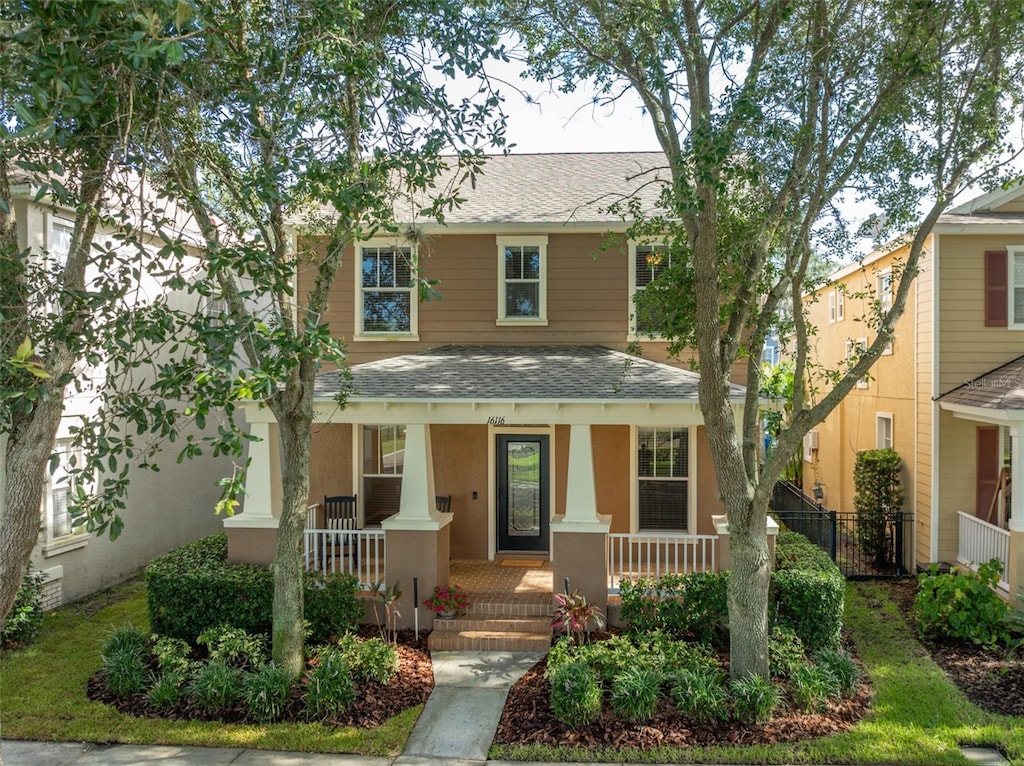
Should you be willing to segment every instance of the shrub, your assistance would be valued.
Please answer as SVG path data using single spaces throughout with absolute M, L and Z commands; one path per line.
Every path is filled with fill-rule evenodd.
M 237 704 L 241 696 L 242 684 L 240 672 L 222 660 L 216 659 L 205 662 L 198 670 L 188 687 L 189 695 L 199 710 L 212 717 L 221 718 Z
M 168 670 L 155 679 L 147 694 L 148 700 L 155 710 L 164 713 L 173 711 L 179 706 L 185 694 L 187 679 L 187 674 L 180 670 Z
M 682 670 L 672 674 L 669 678 L 669 693 L 675 707 L 684 716 L 698 723 L 708 723 L 718 720 L 726 720 L 729 714 L 728 707 L 729 696 L 725 684 L 725 675 L 718 669 L 701 667 L 693 669 Z
M 306 717 L 311 720 L 326 720 L 344 711 L 356 699 L 356 689 L 348 665 L 340 650 L 327 648 L 319 652 L 316 664 L 307 674 L 307 681 L 303 698 Z
M 557 718 L 571 728 L 575 729 L 584 727 L 596 720 L 601 711 L 602 693 L 601 686 L 593 670 L 584 662 L 573 662 L 560 666 L 550 678 L 552 709 Z
M 239 669 L 256 668 L 267 661 L 266 640 L 264 636 L 251 634 L 242 629 L 226 625 L 221 625 L 205 631 L 197 637 L 197 643 L 207 648 L 209 660 L 221 660 L 231 667 Z
M 381 684 L 386 684 L 398 673 L 400 662 L 396 648 L 378 637 L 364 640 L 352 635 L 347 635 L 338 640 L 338 647 L 354 678 L 358 680 Z
M 623 618 L 635 632 L 663 631 L 673 636 L 687 638 L 717 646 L 724 645 L 727 634 L 728 617 L 727 600 L 727 573 L 700 572 L 681 575 L 667 575 L 656 579 L 646 578 L 623 582 L 620 589 Z
M 816 663 L 828 669 L 836 679 L 839 685 L 839 692 L 841 696 L 847 697 L 852 695 L 860 682 L 861 674 L 860 668 L 849 654 L 839 649 L 824 649 L 818 651 L 814 657 Z
M 242 696 L 249 715 L 257 721 L 265 723 L 272 722 L 280 718 L 291 696 L 292 678 L 287 671 L 271 662 L 261 665 L 243 677 Z
M 776 625 L 773 629 L 769 639 L 768 649 L 771 675 L 775 677 L 788 678 L 796 668 L 805 664 L 806 660 L 805 650 L 802 642 L 795 632 L 790 628 Z
M 777 570 L 772 574 L 772 598 L 774 603 L 776 624 L 793 630 L 803 643 L 806 651 L 838 647 L 841 634 L 845 595 L 845 581 L 841 573 L 825 552 L 797 533 L 779 533 L 776 543 Z
M 154 634 L 151 638 L 151 650 L 160 671 L 165 673 L 173 671 L 179 671 L 186 674 L 191 671 L 195 664 L 192 660 L 192 646 L 184 640 L 163 636 L 158 636 Z
M 611 689 L 611 706 L 616 714 L 635 722 L 648 721 L 656 711 L 660 691 L 661 675 L 652 669 L 640 666 L 627 669 L 614 678 Z
M 919 590 L 913 607 L 921 634 L 934 635 L 969 641 L 981 645 L 992 645 L 1009 640 L 1007 617 L 1011 611 L 1010 606 L 995 592 L 1003 566 L 999 560 L 994 559 L 978 567 L 978 572 L 959 570 L 946 574 L 939 573 L 936 566 L 919 576 Z
M 823 710 L 826 706 L 829 699 L 840 696 L 840 682 L 827 666 L 806 663 L 794 668 L 790 678 L 790 690 L 794 703 L 803 710 Z
M 269 568 L 246 564 L 228 564 L 227 559 L 227 537 L 221 533 L 182 546 L 153 561 L 145 570 L 149 621 L 153 632 L 190 641 L 207 629 L 224 624 L 229 624 L 253 634 L 270 635 L 272 618 L 273 578 Z M 306 572 L 304 583 L 304 610 L 312 640 L 320 641 L 354 628 L 362 617 L 362 606 L 355 595 L 358 588 L 358 579 L 348 574 L 323 575 Z
M 885 566 L 891 560 L 893 533 L 891 527 L 895 522 L 895 513 L 902 507 L 904 499 L 900 481 L 901 459 L 893 449 L 876 449 L 857 452 L 855 461 L 854 472 L 856 522 L 855 533 L 861 549 L 873 557 L 876 566 Z
M 309 625 L 309 639 L 317 644 L 356 629 L 363 617 L 363 605 L 356 595 L 359 589 L 359 578 L 353 575 L 345 573 L 324 574 L 311 572 L 306 575 L 304 595 L 304 615 Z
M 781 701 L 781 694 L 778 687 L 769 680 L 757 675 L 752 675 L 744 678 L 733 680 L 730 685 L 734 714 L 737 720 L 744 723 L 762 723 L 769 720 Z
M 0 633 L 0 645 L 5 647 L 18 645 L 23 646 L 30 644 L 35 640 L 44 621 L 42 602 L 45 575 L 29 566 L 25 571 L 19 591 L 3 625 L 3 629 Z

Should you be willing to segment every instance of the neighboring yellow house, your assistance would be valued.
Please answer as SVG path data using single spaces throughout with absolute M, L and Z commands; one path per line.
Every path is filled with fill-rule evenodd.
M 328 309 L 332 332 L 347 341 L 354 390 L 341 410 L 332 399 L 341 382 L 336 371 L 318 377 L 311 462 L 310 527 L 322 527 L 324 496 L 355 496 L 362 551 L 356 562 L 364 582 L 418 580 L 424 589 L 447 579 L 449 558 L 488 561 L 517 556 L 550 563 L 553 591 L 567 578 L 602 604 L 618 577 L 641 558 L 669 570 L 715 569 L 722 562 L 714 516 L 723 513 L 697 393 L 698 376 L 686 360 L 669 361 L 665 342 L 650 337 L 632 310 L 632 296 L 669 265 L 670 254 L 656 243 L 626 242 L 624 221 L 601 208 L 638 191 L 652 202 L 658 188 L 651 181 L 665 162 L 659 153 L 529 155 L 492 157 L 462 206 L 448 214 L 445 225 L 421 224 L 417 237 L 364 241 L 345 254 Z M 253 444 L 244 512 L 227 522 L 231 557 L 263 563 L 272 555 L 280 495 L 272 415 L 252 408 L 252 429 L 267 440 Z M 411 278 L 416 273 L 437 281 L 441 298 L 421 303 Z M 366 569 L 383 558 L 370 545 L 386 546 L 386 572 Z M 732 399 L 740 417 L 744 389 L 735 385 Z M 310 275 L 299 273 L 299 294 L 309 291 Z M 318 240 L 299 239 L 299 249 L 317 250 Z M 619 242 L 604 250 L 607 233 L 618 232 Z M 435 504 L 436 496 L 451 498 L 446 512 Z M 625 353 L 634 343 L 642 347 L 642 358 Z
M 905 312 L 896 327 L 892 350 L 877 361 L 868 380 L 859 385 L 805 443 L 805 487 L 820 481 L 828 507 L 852 511 L 852 469 L 856 451 L 890 445 L 901 455 L 905 468 L 905 510 L 915 513 L 913 563 L 956 562 L 972 565 L 998 557 L 1005 565 L 1002 589 L 1016 596 L 1024 584 L 1024 492 L 1012 493 L 1024 474 L 1024 249 L 1024 186 L 986 194 L 951 210 L 940 218 L 928 241 Z M 814 352 L 819 363 L 835 368 L 851 345 L 873 337 L 866 323 L 853 321 L 865 315 L 865 301 L 877 295 L 885 302 L 891 270 L 898 269 L 904 247 L 875 252 L 860 263 L 837 272 L 808 307 L 818 331 Z M 852 295 L 859 292 L 872 294 L 861 299 Z

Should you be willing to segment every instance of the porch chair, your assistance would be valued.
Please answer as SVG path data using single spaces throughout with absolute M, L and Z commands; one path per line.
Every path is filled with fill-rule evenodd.
M 451 513 L 451 503 L 452 497 L 451 495 L 445 496 L 437 495 L 435 498 L 436 510 L 443 513 Z
M 328 556 L 351 558 L 352 567 L 344 571 L 357 571 L 359 564 L 359 537 L 348 533 L 358 530 L 358 515 L 357 496 L 350 496 L 324 496 L 324 507 L 325 528 L 335 533 L 326 536 L 324 555 L 325 561 Z

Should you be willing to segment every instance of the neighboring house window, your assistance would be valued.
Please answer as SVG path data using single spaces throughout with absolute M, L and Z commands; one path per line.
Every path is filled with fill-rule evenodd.
M 877 273 L 876 278 L 876 297 L 879 302 L 882 311 L 888 311 L 892 305 L 892 273 L 891 269 L 886 269 Z
M 657 530 L 688 531 L 689 521 L 689 431 L 685 428 L 638 428 L 637 474 L 638 480 L 638 525 L 641 530 Z
M 845 293 L 843 288 L 839 288 L 836 292 L 836 321 L 843 321 L 845 318 Z
M 866 337 L 857 339 L 847 339 L 846 344 L 846 358 L 851 366 L 856 363 L 857 357 L 865 351 L 868 346 Z M 865 376 L 858 380 L 856 386 L 859 390 L 868 388 L 868 378 L 866 374 Z
M 366 524 L 376 524 L 399 512 L 405 447 L 405 427 L 392 425 L 368 425 L 363 427 L 362 493 L 359 500 Z
M 357 335 L 361 335 L 363 340 L 396 335 L 414 336 L 416 332 L 417 309 L 414 254 L 410 247 L 364 243 L 357 246 L 360 254 L 359 287 L 357 294 Z
M 835 323 L 837 318 L 837 295 L 835 291 L 833 291 L 828 294 L 828 320 L 830 324 Z
M 1010 280 L 1009 301 L 1010 299 L 1009 312 L 1010 326 L 1016 329 L 1024 329 L 1024 246 L 1008 247 L 1009 262 L 1008 267 Z
M 876 448 L 881 449 L 893 449 L 893 416 L 889 413 L 876 413 Z
M 547 324 L 546 308 L 547 236 L 530 236 L 511 238 L 497 237 L 498 267 L 498 324 Z
M 803 443 L 803 460 L 810 463 L 814 461 L 819 445 L 818 430 L 811 430 L 804 436 Z
M 74 485 L 68 472 L 74 462 L 78 466 L 81 462 L 81 453 L 73 447 L 70 439 L 60 439 L 55 443 L 54 452 L 53 472 L 48 474 L 48 484 L 44 499 L 45 506 L 46 548 L 61 547 L 69 543 L 76 543 L 75 548 L 86 543 L 86 530 L 84 525 L 73 526 L 69 507 L 74 489 Z
M 635 296 L 666 271 L 671 266 L 671 253 L 666 245 L 638 245 L 630 242 L 630 262 L 629 266 L 630 278 L 630 310 L 632 335 L 651 338 L 660 337 L 656 317 L 650 314 L 643 316 L 637 310 Z

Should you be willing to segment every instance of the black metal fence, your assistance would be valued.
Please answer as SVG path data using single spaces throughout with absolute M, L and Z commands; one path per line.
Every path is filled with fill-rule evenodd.
M 774 488 L 771 514 L 785 528 L 803 535 L 827 552 L 848 579 L 870 579 L 907 576 L 909 572 L 907 565 L 907 549 L 910 539 L 912 515 L 901 511 L 860 514 L 830 510 L 806 495 L 791 482 L 779 481 Z

